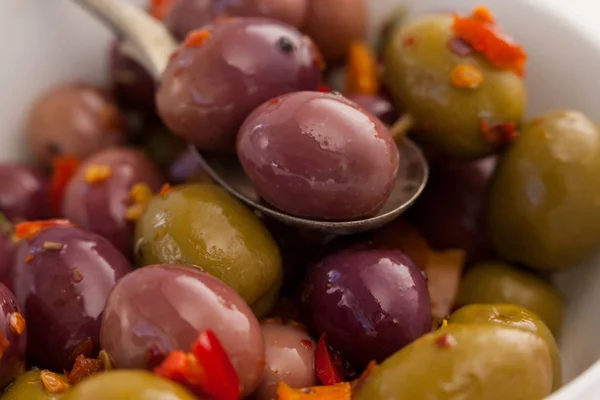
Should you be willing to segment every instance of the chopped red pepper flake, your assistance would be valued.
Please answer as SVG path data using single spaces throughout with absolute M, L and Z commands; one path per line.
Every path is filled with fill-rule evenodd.
M 177 382 L 185 386 L 200 397 L 208 397 L 214 400 L 238 400 L 240 395 L 240 384 L 238 376 L 227 354 L 213 331 L 208 330 L 201 333 L 192 346 L 191 353 L 185 353 L 178 350 L 172 351 L 160 365 L 154 369 L 154 373 Z
M 313 346 L 313 342 L 311 340 L 303 339 L 305 340 L 301 340 L 301 345 L 308 350 L 311 350 Z
M 415 44 L 416 42 L 416 40 L 414 36 L 408 36 L 404 38 L 402 42 L 405 47 L 409 47 Z
M 2 332 L 0 332 L 0 358 L 1 360 L 3 356 L 5 351 L 8 349 L 10 345 L 10 341 L 8 341 L 8 340 Z
M 164 197 L 165 196 L 169 194 L 172 190 L 172 186 L 168 183 L 164 185 L 163 186 L 161 189 L 159 194 Z
M 274 98 L 269 101 L 269 104 L 274 105 L 276 105 L 280 103 L 281 101 L 281 99 L 279 98 Z
M 87 338 L 86 340 L 80 343 L 74 347 L 72 351 L 69 359 L 74 362 L 78 356 L 82 355 L 86 357 L 86 358 L 90 358 L 93 352 L 94 348 L 94 344 L 91 338 Z
M 328 85 L 321 83 L 319 86 L 318 91 L 324 93 L 330 93 L 331 91 L 330 87 Z
M 70 385 L 63 379 L 58 375 L 49 371 L 45 370 L 41 372 L 41 381 L 43 385 L 46 392 L 52 394 L 59 394 L 64 392 L 69 389 Z
M 483 53 L 497 68 L 514 70 L 520 76 L 524 75 L 525 64 L 527 60 L 527 55 L 522 47 L 500 31 L 494 22 L 492 15 L 489 11 L 485 11 L 480 8 L 475 10 L 472 16 L 466 17 L 461 17 L 454 14 L 454 20 L 453 29 L 457 36 L 467 42 L 477 51 Z
M 313 57 L 313 61 L 315 66 L 321 71 L 324 71 L 326 68 L 326 64 L 324 59 L 320 51 L 314 43 L 307 36 L 306 39 L 309 43 L 309 49 Z
M 52 173 L 49 185 L 49 203 L 52 213 L 58 216 L 61 212 L 62 202 L 66 186 L 76 172 L 79 165 L 79 161 L 76 157 L 70 156 L 61 156 L 53 159 L 52 162 Z
M 51 220 L 31 221 L 22 222 L 16 225 L 15 230 L 15 236 L 20 239 L 30 240 L 36 237 L 38 234 L 47 229 L 55 227 L 61 227 L 74 226 L 71 222 L 65 219 L 49 219 Z
M 152 0 L 150 7 L 150 14 L 155 18 L 161 21 L 167 16 L 176 0 Z
M 89 165 L 84 172 L 84 177 L 86 182 L 90 184 L 99 184 L 104 182 L 108 180 L 112 175 L 112 170 L 111 166 L 107 165 Z
M 318 342 L 315 354 L 315 367 L 318 379 L 325 385 L 334 385 L 343 381 L 343 374 L 337 367 L 334 362 L 332 355 L 326 341 L 326 336 L 324 333 L 320 338 Z
M 24 261 L 26 262 L 24 263 L 30 263 L 33 259 L 33 255 L 29 254 L 30 255 L 27 255 Z
M 457 344 L 456 340 L 453 335 L 447 334 L 443 334 L 438 338 L 436 339 L 435 343 L 439 348 L 448 349 L 454 348 Z
M 359 42 L 352 42 L 348 51 L 347 69 L 346 90 L 347 94 L 368 95 L 376 95 L 379 91 L 378 65 L 376 57 L 366 44 Z
M 184 46 L 188 48 L 197 48 L 201 47 L 204 43 L 210 39 L 212 35 L 208 30 L 196 30 L 189 33 L 186 38 L 184 42 Z
M 26 322 L 24 318 L 21 313 L 17 312 L 10 314 L 8 320 L 12 330 L 18 335 L 20 335 L 25 331 L 26 327 Z
M 452 70 L 450 75 L 451 81 L 454 87 L 461 89 L 475 89 L 481 85 L 484 80 L 484 76 L 482 71 L 477 67 L 473 65 L 469 64 L 459 64 Z
M 473 18 L 474 18 L 483 22 L 486 22 L 491 24 L 495 24 L 495 20 L 492 14 L 488 8 L 481 6 L 474 8 L 473 14 Z
M 350 383 L 345 382 L 334 385 L 311 387 L 310 388 L 294 389 L 289 386 L 283 381 L 279 385 L 277 390 L 278 400 L 351 400 L 352 390 Z
M 76 359 L 73 367 L 70 372 L 66 373 L 70 383 L 74 385 L 86 378 L 104 370 L 104 363 L 100 360 L 87 358 L 83 355 L 79 355 Z
M 512 122 L 504 123 L 491 126 L 487 121 L 481 119 L 480 124 L 480 130 L 484 138 L 488 143 L 495 144 L 499 144 L 508 143 L 513 141 L 519 136 L 519 132 L 516 128 L 516 124 Z

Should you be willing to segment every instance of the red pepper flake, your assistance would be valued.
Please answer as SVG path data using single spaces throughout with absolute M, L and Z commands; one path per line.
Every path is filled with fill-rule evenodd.
M 453 335 L 447 334 L 443 334 L 438 338 L 436 339 L 435 343 L 437 347 L 445 349 L 449 349 L 454 348 L 457 344 L 457 342 Z
M 93 359 L 87 358 L 80 354 L 76 359 L 72 369 L 66 374 L 71 384 L 74 385 L 78 383 L 84 379 L 104 370 L 104 366 L 103 362 L 97 359 Z
M 319 86 L 318 91 L 322 93 L 330 93 L 331 91 L 330 87 L 328 85 L 321 83 Z
M 50 219 L 52 220 L 34 221 L 30 221 L 22 222 L 16 225 L 15 230 L 15 235 L 18 239 L 22 239 L 31 240 L 43 231 L 55 227 L 61 227 L 74 226 L 71 222 L 65 219 Z
M 313 346 L 313 342 L 310 340 L 304 339 L 302 340 L 301 341 L 301 345 L 306 349 L 310 351 L 311 350 Z
M 41 381 L 43 385 L 46 392 L 52 394 L 59 394 L 64 392 L 69 389 L 70 385 L 58 375 L 49 371 L 45 370 L 41 372 Z
M 458 64 L 451 72 L 450 78 L 454 87 L 461 89 L 475 89 L 480 86 L 483 82 L 484 78 L 483 72 L 477 67 L 469 64 Z
M 309 50 L 313 58 L 314 65 L 321 71 L 324 71 L 326 67 L 326 64 L 324 59 L 320 51 L 311 39 L 305 36 L 305 40 L 308 41 L 309 45 Z
M 138 221 L 142 216 L 145 212 L 147 208 L 147 205 L 142 203 L 138 203 L 132 205 L 127 208 L 124 215 L 124 219 L 128 221 Z
M 179 56 L 181 50 L 177 49 L 169 56 L 169 63 L 173 61 L 173 60 Z
M 277 389 L 278 400 L 351 400 L 352 394 L 352 389 L 350 383 L 345 382 L 334 385 L 313 387 L 297 389 L 292 388 L 284 382 L 281 381 Z
M 168 184 L 163 185 L 163 186 L 160 191 L 159 194 L 164 197 L 165 196 L 167 195 L 173 190 L 171 185 L 167 183 Z
M 483 54 L 498 68 L 512 70 L 520 76 L 524 75 L 525 66 L 527 59 L 527 55 L 522 47 L 500 31 L 494 21 L 493 17 L 489 11 L 480 7 L 474 11 L 473 15 L 468 17 L 461 17 L 455 14 L 453 28 L 457 36 L 467 42 L 477 51 Z
M 365 43 L 359 42 L 354 42 L 350 44 L 348 51 L 346 85 L 346 90 L 347 94 L 356 95 L 374 95 L 378 93 L 380 85 L 378 75 L 378 63 L 375 55 Z
M 461 57 L 466 57 L 472 54 L 474 50 L 469 43 L 459 38 L 455 37 L 450 39 L 449 39 L 447 43 L 447 47 L 455 54 Z
M 82 355 L 87 358 L 90 358 L 93 352 L 94 348 L 94 344 L 91 338 L 87 338 L 86 340 L 75 346 L 71 352 L 69 359 L 74 362 L 78 356 Z
M 5 352 L 9 347 L 10 345 L 10 341 L 8 341 L 8 340 L 2 332 L 0 332 L 0 358 L 1 360 Z
M 8 320 L 12 330 L 18 335 L 20 335 L 25 331 L 26 327 L 26 322 L 24 318 L 21 313 L 17 312 L 10 314 Z
M 30 255 L 27 255 L 24 261 L 28 264 L 29 263 L 33 260 L 33 255 L 29 254 Z
M 519 132 L 516 128 L 516 124 L 512 122 L 498 124 L 491 126 L 486 120 L 480 120 L 480 130 L 485 141 L 492 144 L 498 144 L 509 143 L 515 140 L 519 136 Z
M 83 276 L 79 269 L 75 268 L 72 273 L 73 277 L 73 281 L 76 283 L 79 283 L 83 281 Z
M 148 184 L 144 183 L 136 183 L 131 189 L 129 193 L 131 199 L 134 204 L 145 204 L 151 201 L 153 196 L 152 191 Z
M 238 400 L 240 395 L 240 384 L 238 376 L 227 354 L 213 331 L 208 330 L 201 333 L 197 340 L 193 343 L 191 353 L 185 353 L 181 351 L 172 351 L 162 363 L 153 370 L 155 374 L 177 382 L 185 386 L 200 397 L 208 397 L 214 400 Z
M 274 105 L 276 105 L 280 103 L 281 101 L 281 99 L 279 98 L 274 98 L 269 101 L 269 104 Z
M 315 354 L 315 365 L 317 376 L 323 385 L 334 385 L 343 381 L 342 373 L 335 364 L 326 340 L 326 336 L 324 333 L 320 338 L 318 342 Z
M 172 7 L 176 0 L 152 0 L 150 7 L 150 14 L 156 19 L 160 20 L 160 21 L 164 20 L 170 11 Z
M 197 48 L 201 47 L 204 43 L 210 39 L 212 35 L 208 30 L 196 30 L 189 33 L 184 42 L 184 46 L 188 48 Z
M 86 182 L 90 184 L 97 184 L 102 183 L 108 180 L 112 175 L 112 168 L 108 165 L 89 165 L 84 172 L 84 177 Z
M 52 212 L 56 215 L 60 215 L 65 188 L 79 167 L 80 162 L 76 157 L 70 156 L 61 156 L 59 157 L 55 157 L 52 161 L 52 173 L 49 185 L 49 204 Z
M 416 40 L 414 36 L 408 36 L 404 38 L 403 38 L 402 42 L 405 47 L 409 47 L 415 44 L 416 42 Z

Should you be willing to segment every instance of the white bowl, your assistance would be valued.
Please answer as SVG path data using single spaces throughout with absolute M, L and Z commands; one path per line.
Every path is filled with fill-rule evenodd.
M 108 45 L 112 34 L 69 0 L 1 0 L 0 5 L 0 47 L 2 54 L 0 65 L 0 138 L 0 161 L 27 159 L 22 139 L 23 125 L 29 106 L 42 91 L 60 82 L 82 80 L 97 83 L 105 82 Z M 524 44 L 530 57 L 526 81 L 530 96 L 528 114 L 532 115 L 549 109 L 562 108 L 580 109 L 600 121 L 600 78 L 600 29 L 593 30 L 595 21 L 591 18 L 585 19 L 581 8 L 566 14 L 550 0 L 404 0 L 413 12 L 432 10 L 453 10 L 467 11 L 480 4 L 489 6 L 507 32 Z M 571 400 L 600 399 L 600 363 L 595 362 L 600 358 L 600 279 L 600 255 L 584 265 L 556 277 L 556 282 L 568 299 L 566 319 L 560 343 L 566 386 L 550 398 L 553 400 Z M 374 25 L 403 0 L 372 0 L 370 6 Z M 571 0 L 568 4 L 585 3 L 594 8 L 593 0 Z

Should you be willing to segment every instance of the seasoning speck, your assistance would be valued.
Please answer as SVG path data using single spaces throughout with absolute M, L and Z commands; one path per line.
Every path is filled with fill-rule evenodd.
M 136 221 L 140 219 L 146 210 L 146 204 L 138 203 L 127 208 L 126 212 L 125 213 L 124 218 L 129 221 Z
M 90 165 L 85 171 L 85 179 L 87 183 L 92 184 L 96 184 L 104 182 L 110 178 L 112 174 L 112 168 L 108 165 Z
M 313 342 L 311 340 L 303 339 L 305 340 L 301 340 L 301 345 L 307 349 L 307 350 L 311 350 L 313 346 Z
M 197 30 L 192 32 L 185 38 L 184 46 L 188 48 L 198 48 L 202 46 L 205 42 L 211 38 L 211 33 L 206 30 Z
M 457 344 L 456 340 L 452 335 L 448 334 L 442 334 L 436 341 L 435 343 L 437 347 L 441 348 L 448 349 L 454 348 Z
M 409 47 L 415 44 L 416 42 L 416 38 L 415 40 L 414 36 L 408 36 L 403 39 L 403 44 L 405 47 Z
M 17 312 L 10 314 L 8 320 L 12 330 L 18 335 L 20 335 L 25 331 L 26 327 L 26 322 L 24 318 L 21 313 Z
M 10 345 L 10 343 L 7 338 L 6 338 L 2 332 L 0 332 L 0 358 L 1 360 L 3 356 L 5 351 L 7 350 Z
M 131 188 L 130 193 L 131 200 L 135 203 L 147 203 L 151 200 L 153 196 L 152 192 L 150 188 L 147 184 L 143 183 L 137 183 Z
M 28 255 L 27 255 L 25 259 L 25 263 L 29 263 L 33 260 L 33 256 L 30 254 Z
M 79 269 L 74 269 L 72 273 L 73 275 L 73 280 L 75 283 L 79 283 L 83 281 L 83 276 Z
M 159 194 L 164 197 L 165 196 L 169 194 L 172 190 L 172 186 L 169 184 L 165 184 L 161 189 Z
M 45 243 L 44 241 L 43 248 L 46 250 L 60 250 L 63 248 L 63 244 L 55 242 L 46 241 Z
M 70 385 L 58 375 L 49 371 L 45 370 L 41 372 L 41 380 L 43 385 L 46 392 L 52 394 L 59 394 L 64 392 L 68 389 Z
M 450 76 L 453 86 L 457 88 L 475 89 L 480 86 L 483 82 L 484 78 L 483 73 L 478 67 L 468 64 L 458 64 L 452 71 Z

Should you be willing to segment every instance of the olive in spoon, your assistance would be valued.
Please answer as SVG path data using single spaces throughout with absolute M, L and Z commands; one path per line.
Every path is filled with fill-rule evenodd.
M 387 200 L 374 216 L 355 220 L 343 221 L 333 221 L 304 218 L 291 215 L 277 209 L 262 201 L 235 154 L 222 154 L 220 146 L 214 146 L 214 151 L 205 151 L 211 146 L 202 146 L 202 152 L 192 145 L 202 165 L 215 181 L 241 201 L 265 215 L 295 227 L 322 231 L 334 234 L 351 234 L 371 230 L 390 222 L 403 213 L 417 198 L 423 190 L 428 178 L 428 168 L 424 156 L 416 145 L 404 137 L 406 120 L 402 120 L 391 129 L 395 137 L 399 152 L 399 168 L 391 193 Z M 124 38 L 128 54 L 141 63 L 158 81 L 162 80 L 172 55 L 179 49 L 179 45 L 168 32 L 163 25 L 132 4 L 118 0 L 73 0 L 77 3 L 85 7 L 96 15 L 117 33 Z M 215 81 L 217 77 L 207 76 L 203 79 Z M 194 93 L 201 97 L 205 93 Z M 202 37 L 194 38 L 201 42 Z

